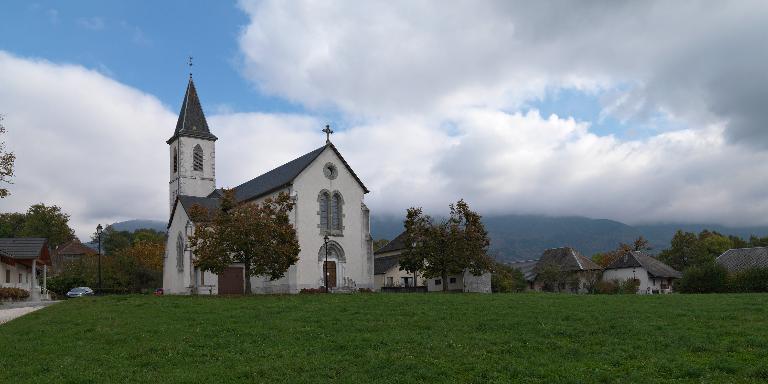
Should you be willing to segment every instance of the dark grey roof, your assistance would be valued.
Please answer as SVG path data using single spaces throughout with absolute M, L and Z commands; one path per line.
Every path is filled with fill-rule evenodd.
M 363 189 L 365 193 L 369 192 L 333 144 L 329 142 L 325 145 L 257 177 L 234 188 L 235 192 L 235 196 L 238 202 L 252 200 L 273 192 L 290 185 L 296 177 L 314 161 L 325 149 L 330 147 L 336 154 L 348 170 Z M 222 197 L 221 190 L 215 190 L 208 197 Z
M 401 250 L 405 249 L 405 244 L 406 232 L 402 232 L 402 233 L 374 252 L 374 254 L 379 254 L 384 253 Z
M 395 266 L 399 266 L 399 256 L 395 255 L 396 256 L 378 257 L 374 258 L 374 274 L 383 274 Z
M 533 281 L 536 276 L 534 269 L 538 262 L 538 260 L 526 260 L 522 261 L 516 261 L 508 263 L 507 265 L 518 270 L 523 274 L 526 281 Z
M 755 268 L 768 268 L 768 247 L 755 247 L 753 248 L 748 248 L 730 249 L 718 257 L 717 256 L 716 262 L 724 267 L 730 272 L 738 272 L 746 269 Z
M 174 135 L 166 142 L 169 144 L 175 139 L 180 136 L 194 137 L 209 140 L 218 140 L 210 131 L 192 78 L 190 77 L 181 108 L 174 133 Z
M 177 206 L 181 205 L 187 213 L 191 208 L 195 205 L 199 205 L 207 209 L 209 213 L 214 211 L 218 209 L 220 204 L 220 198 L 216 197 L 197 197 L 193 196 L 180 195 L 177 198 L 178 205 L 175 202 L 166 228 L 170 228 Z
M 633 251 L 613 261 L 606 269 L 612 269 L 631 268 L 642 267 L 650 274 L 655 277 L 667 277 L 678 278 L 682 277 L 682 273 L 653 257 L 641 251 Z
M 41 256 L 47 246 L 47 238 L 0 238 L 0 253 L 1 255 L 15 259 L 35 259 Z
M 566 271 L 593 270 L 601 270 L 602 268 L 591 260 L 585 257 L 570 247 L 546 249 L 534 268 L 534 272 L 538 273 L 543 266 L 549 264 L 555 264 L 559 266 L 561 270 Z

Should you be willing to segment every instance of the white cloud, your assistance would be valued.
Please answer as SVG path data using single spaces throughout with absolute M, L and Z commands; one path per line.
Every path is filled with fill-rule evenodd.
M 97 30 L 101 30 L 105 28 L 105 24 L 103 18 L 99 17 L 83 17 L 77 19 L 77 24 L 82 27 L 86 29 L 97 31 Z

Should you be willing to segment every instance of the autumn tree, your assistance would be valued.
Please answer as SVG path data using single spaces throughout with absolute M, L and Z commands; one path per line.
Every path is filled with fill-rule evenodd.
M 732 239 L 719 233 L 712 231 L 704 230 L 698 234 L 678 230 L 671 241 L 670 248 L 662 251 L 659 255 L 659 260 L 680 271 L 684 271 L 690 267 L 708 265 L 714 262 L 715 258 L 727 250 L 734 247 L 734 243 Z
M 400 268 L 413 274 L 420 272 L 426 279 L 441 277 L 443 290 L 447 290 L 448 275 L 462 274 L 464 270 L 468 270 L 476 276 L 492 269 L 492 260 L 487 254 L 490 241 L 479 214 L 471 210 L 468 204 L 464 200 L 460 200 L 455 204 L 450 204 L 450 214 L 448 219 L 437 222 L 429 216 L 424 214 L 421 208 L 408 208 L 404 225 L 406 230 L 405 249 L 400 259 Z
M 289 213 L 295 204 L 287 193 L 281 193 L 275 198 L 268 198 L 260 203 L 237 204 L 233 190 L 225 190 L 219 210 L 211 212 L 200 206 L 192 206 L 191 216 L 196 225 L 194 233 L 189 240 L 196 257 L 194 264 L 200 269 L 219 274 L 232 264 L 237 263 L 243 264 L 246 284 L 246 293 L 252 293 L 250 281 L 250 276 L 264 276 L 274 280 L 282 278 L 290 267 L 297 262 L 300 249 L 296 232 L 289 219 Z
M 0 139 L 0 185 L 5 184 L 11 184 L 10 180 L 14 173 L 13 171 L 15 159 L 14 153 L 6 151 L 6 143 Z M 0 186 L 0 198 L 4 198 L 11 194 L 8 189 Z M 6 134 L 6 130 L 2 122 L 4 116 L 0 115 L 0 135 Z
M 648 240 L 641 236 L 640 236 L 634 240 L 632 244 L 620 243 L 617 249 L 607 252 L 595 254 L 592 258 L 597 264 L 605 268 L 616 260 L 633 251 L 647 251 L 651 249 Z

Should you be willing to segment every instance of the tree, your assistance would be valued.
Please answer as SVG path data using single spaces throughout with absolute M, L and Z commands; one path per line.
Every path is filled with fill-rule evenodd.
M 400 268 L 411 273 L 421 272 L 422 276 L 429 278 L 441 277 L 443 290 L 447 291 L 448 275 L 461 274 L 464 270 L 468 270 L 476 276 L 492 269 L 492 261 L 487 253 L 490 242 L 488 235 L 481 221 L 481 216 L 470 209 L 467 203 L 463 199 L 454 204 L 450 204 L 450 214 L 448 219 L 437 223 L 429 216 L 424 214 L 421 208 L 408 208 L 404 225 L 406 230 L 405 249 L 400 259 Z
M 0 216 L 0 238 L 11 238 L 18 237 L 18 234 L 23 227 L 27 216 L 23 213 L 2 213 Z
M 494 266 L 491 282 L 492 292 L 497 293 L 516 292 L 520 292 L 525 290 L 527 283 L 522 272 L 519 270 L 508 265 L 496 262 Z
M 10 180 L 14 173 L 13 169 L 14 167 L 15 157 L 14 153 L 6 151 L 6 145 L 4 141 L 0 141 L 0 183 L 7 184 L 11 184 Z M 10 195 L 9 189 L 0 187 L 0 198 L 4 198 Z M 0 115 L 0 135 L 6 133 L 6 130 L 2 122 L 4 116 Z
M 593 255 L 592 260 L 601 266 L 605 268 L 616 260 L 633 251 L 646 251 L 651 249 L 648 240 L 641 236 L 637 237 L 631 245 L 624 243 L 620 243 L 616 250 Z
M 23 225 L 17 235 L 17 237 L 40 237 L 47 238 L 50 246 L 55 249 L 58 246 L 74 239 L 74 230 L 68 226 L 70 216 L 62 211 L 57 205 L 50 206 L 40 203 L 30 207 L 26 213 Z
M 295 204 L 286 193 L 281 193 L 275 198 L 268 198 L 261 203 L 236 204 L 234 190 L 225 190 L 221 205 L 218 210 L 211 212 L 198 205 L 192 207 L 191 216 L 197 227 L 189 240 L 196 257 L 194 263 L 198 268 L 218 274 L 233 263 L 243 263 L 246 285 L 246 293 L 251 293 L 250 276 L 266 276 L 273 280 L 282 278 L 289 268 L 297 262 L 300 249 L 295 229 L 290 223 L 289 214 Z
M 703 230 L 698 236 L 693 233 L 680 231 L 678 230 L 672 239 L 670 248 L 662 251 L 659 256 L 659 259 L 677 270 L 684 271 L 688 268 L 695 266 L 706 265 L 714 262 L 715 258 L 727 250 L 734 247 L 734 241 L 729 237 L 713 231 Z

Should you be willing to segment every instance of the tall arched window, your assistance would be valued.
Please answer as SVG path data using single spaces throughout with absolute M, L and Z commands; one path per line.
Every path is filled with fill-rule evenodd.
M 179 234 L 177 238 L 176 250 L 177 252 L 177 270 L 179 271 L 183 271 L 184 265 L 184 243 L 181 234 Z
M 331 210 L 330 209 L 330 194 L 326 191 L 322 191 L 318 199 L 319 203 L 320 221 L 320 225 L 321 231 L 326 231 L 330 229 L 330 220 L 329 218 Z
M 178 153 L 176 148 L 173 149 L 173 154 L 172 165 L 173 173 L 176 173 L 178 170 Z
M 193 170 L 196 171 L 203 171 L 203 151 L 200 145 L 199 144 L 194 147 L 193 152 Z
M 341 196 L 337 191 L 333 195 L 331 205 L 332 219 L 331 228 L 332 230 L 341 231 L 342 229 L 342 210 L 343 200 Z

